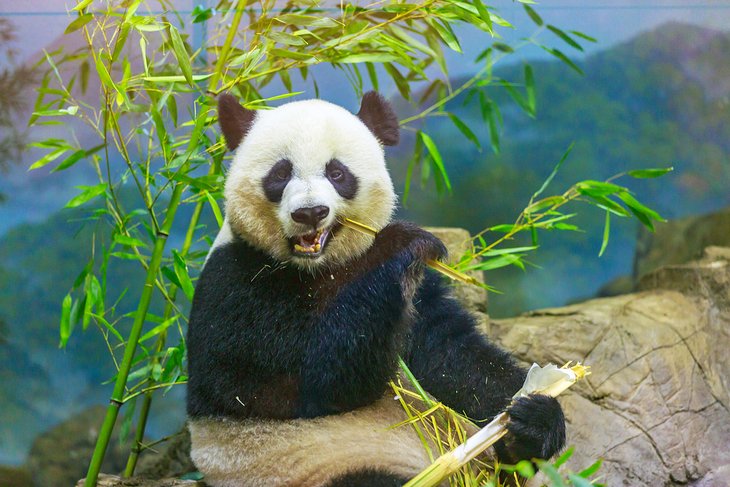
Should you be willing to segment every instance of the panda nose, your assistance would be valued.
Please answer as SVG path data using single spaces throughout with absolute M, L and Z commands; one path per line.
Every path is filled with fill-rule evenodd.
M 327 217 L 330 211 L 328 207 L 320 205 L 320 206 L 300 208 L 291 213 L 292 219 L 296 222 L 316 227 L 319 222 Z

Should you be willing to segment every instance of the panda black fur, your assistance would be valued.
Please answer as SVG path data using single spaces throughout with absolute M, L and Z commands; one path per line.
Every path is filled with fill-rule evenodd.
M 423 386 L 437 399 L 476 420 L 486 421 L 506 407 L 526 376 L 506 352 L 489 343 L 476 329 L 474 320 L 450 295 L 440 276 L 425 268 L 425 260 L 445 257 L 445 247 L 436 237 L 407 222 L 390 222 L 396 200 L 381 146 L 398 143 L 398 122 L 391 108 L 379 94 L 366 93 L 358 116 L 320 100 L 289 103 L 271 111 L 255 112 L 242 108 L 231 95 L 219 97 L 219 119 L 228 147 L 236 151 L 226 183 L 226 218 L 198 281 L 189 323 L 188 342 L 188 400 L 193 460 L 211 486 L 283 485 L 306 486 L 400 485 L 431 463 L 411 428 L 389 428 L 404 419 L 402 407 L 385 392 L 396 371 L 398 355 L 402 356 Z M 510 409 L 510 434 L 495 447 L 498 458 L 505 462 L 553 456 L 564 445 L 565 429 L 562 411 L 556 400 L 542 395 L 519 399 Z M 338 224 L 343 216 L 367 223 L 380 230 L 375 239 Z

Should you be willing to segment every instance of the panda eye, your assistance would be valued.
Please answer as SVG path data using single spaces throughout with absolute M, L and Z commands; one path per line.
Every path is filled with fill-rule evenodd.
M 344 174 L 342 170 L 338 169 L 331 169 L 333 170 L 329 171 L 329 176 L 331 180 L 337 181 L 341 180 L 344 176 Z
M 275 178 L 281 181 L 284 181 L 288 179 L 290 175 L 288 169 L 283 167 L 278 169 L 274 172 L 274 174 Z

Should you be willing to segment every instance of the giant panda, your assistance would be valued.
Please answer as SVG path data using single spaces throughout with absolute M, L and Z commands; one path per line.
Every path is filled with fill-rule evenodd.
M 384 157 L 384 146 L 398 143 L 400 126 L 390 104 L 375 91 L 364 94 L 358 114 L 321 100 L 295 101 L 264 112 L 244 109 L 231 94 L 219 96 L 219 122 L 227 145 L 234 153 L 225 186 L 225 219 L 197 282 L 187 337 L 189 375 L 187 397 L 192 460 L 212 487 L 271 486 L 400 486 L 432 462 L 411 427 L 391 428 L 404 419 L 404 411 L 386 387 L 397 371 L 397 358 L 401 355 L 423 387 L 441 402 L 479 422 L 487 421 L 508 406 L 510 415 L 509 434 L 495 446 L 497 458 L 503 462 L 552 457 L 564 446 L 565 426 L 561 406 L 552 397 L 535 395 L 511 402 L 512 394 L 522 386 L 526 373 L 509 354 L 492 344 L 476 329 L 474 319 L 451 297 L 448 285 L 425 266 L 427 259 L 443 259 L 447 252 L 438 238 L 410 223 L 391 220 L 397 200 Z M 380 230 L 374 238 L 340 224 L 346 216 Z

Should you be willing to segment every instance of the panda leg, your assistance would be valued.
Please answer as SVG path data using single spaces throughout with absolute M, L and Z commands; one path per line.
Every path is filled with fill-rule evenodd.
M 334 479 L 325 486 L 328 487 L 400 487 L 406 483 L 410 479 L 389 473 L 372 469 L 366 469 L 348 473 Z

